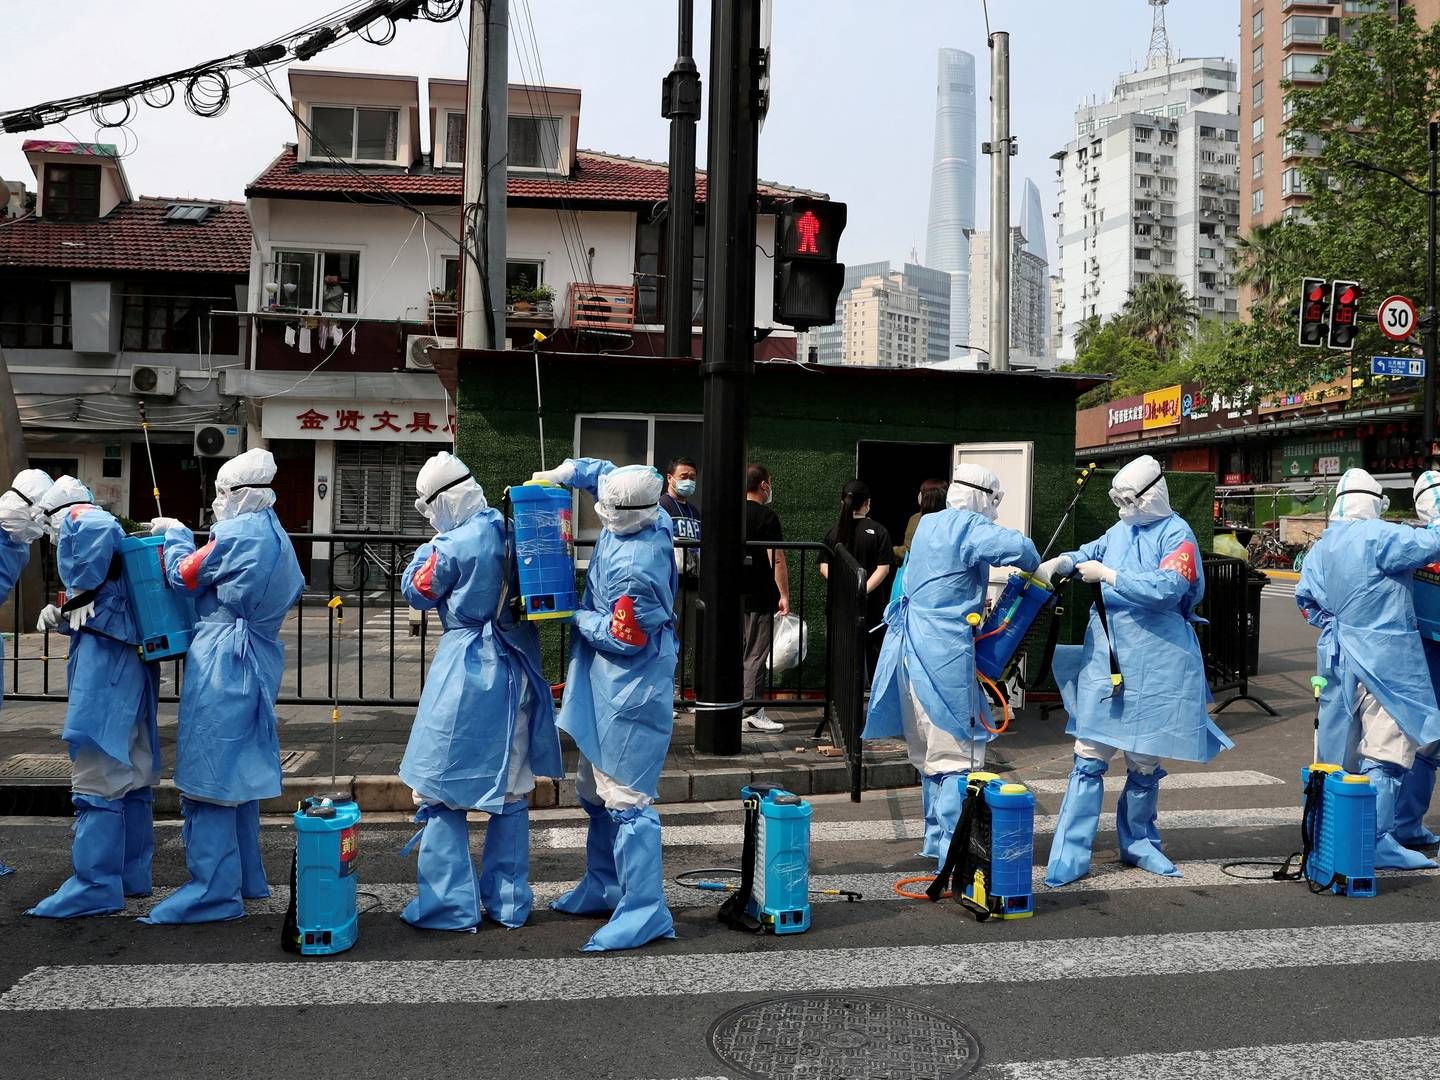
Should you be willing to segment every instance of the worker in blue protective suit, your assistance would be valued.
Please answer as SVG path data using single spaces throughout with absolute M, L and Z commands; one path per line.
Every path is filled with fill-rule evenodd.
M 225 463 L 215 477 L 214 521 L 208 542 L 197 549 L 193 533 L 176 519 L 154 518 L 151 531 L 165 536 L 163 560 L 170 585 L 194 596 L 198 620 L 187 657 L 179 711 L 175 782 L 182 795 L 183 835 L 189 881 L 154 907 L 143 921 L 152 924 L 198 923 L 237 918 L 244 914 L 243 898 L 268 896 L 259 842 L 259 801 L 281 795 L 281 764 L 275 701 L 285 661 L 279 630 L 302 589 L 304 579 L 291 542 L 273 510 L 276 464 L 269 450 L 252 449 Z
M 27 469 L 17 475 L 9 488 L 0 497 L 0 600 L 8 595 L 15 586 L 30 557 L 30 545 L 44 534 L 44 526 L 36 514 L 36 503 L 52 484 L 51 478 L 41 470 Z M 3 639 L 0 637 L 0 691 L 3 691 Z M 13 869 L 0 860 L 0 877 L 12 873 Z
M 673 616 L 677 578 L 671 521 L 657 506 L 665 481 L 656 469 L 639 465 L 620 467 L 595 459 L 566 460 L 557 469 L 536 473 L 532 479 L 582 488 L 596 497 L 596 512 L 604 527 L 593 551 L 572 639 L 571 659 L 558 726 L 575 740 L 581 754 L 576 791 L 589 819 L 585 873 L 580 883 L 552 904 L 555 910 L 575 914 L 612 914 L 584 946 L 585 952 L 631 948 L 674 935 L 673 920 L 664 900 L 660 820 L 652 805 L 671 735 L 673 679 L 678 646 Z
M 974 631 L 966 616 L 982 614 L 992 564 L 1035 571 L 1040 560 L 1033 543 L 1019 532 L 994 523 L 1004 492 L 995 473 L 976 464 L 961 464 L 946 494 L 946 508 L 921 518 L 909 548 L 903 592 L 885 610 L 888 629 L 876 667 L 863 739 L 905 737 L 911 762 L 920 773 L 925 830 L 921 854 L 943 865 L 962 811 L 969 771 L 983 768 L 986 743 L 995 736 L 988 722 L 990 711 L 975 670 Z
M 418 895 L 401 914 L 409 924 L 424 929 L 475 930 L 484 914 L 505 927 L 522 927 L 530 914 L 533 896 L 529 880 L 529 798 L 537 775 L 559 777 L 564 773 L 550 687 L 541 672 L 538 634 L 533 624 L 518 621 L 500 604 L 506 576 L 506 530 L 502 515 L 488 506 L 481 486 L 458 457 L 440 451 L 418 472 L 416 509 L 428 519 L 438 535 L 417 550 L 401 581 L 409 606 L 423 611 L 438 608 L 444 633 L 429 672 L 399 774 L 412 789 L 423 828 L 405 851 L 418 841 Z M 478 878 L 470 854 L 467 810 L 489 813 Z
M 119 573 L 119 545 L 125 534 L 114 517 L 93 504 L 89 490 L 74 477 L 62 476 L 37 500 L 37 512 L 56 547 L 58 570 L 68 598 L 63 609 L 50 604 L 40 613 L 37 630 L 58 630 L 70 638 L 67 666 L 68 703 L 62 735 L 72 760 L 72 802 L 76 811 L 72 852 L 73 875 L 54 893 L 26 912 L 39 917 L 66 918 L 104 914 L 122 910 L 125 897 L 150 894 L 153 847 L 153 787 L 159 776 L 160 756 L 157 727 L 158 669 L 140 659 L 137 630 Z
M 1402 781 L 1396 801 L 1395 837 L 1400 844 L 1408 848 L 1433 847 L 1440 843 L 1440 837 L 1425 826 L 1424 818 L 1429 808 L 1434 789 L 1437 768 L 1440 764 L 1440 742 L 1418 747 L 1414 763 Z M 1414 503 L 1417 515 L 1429 530 L 1440 530 L 1440 472 L 1426 470 L 1414 484 Z M 1432 684 L 1440 699 L 1440 642 L 1422 637 L 1422 643 Z
M 1425 869 L 1437 864 L 1398 841 L 1397 820 L 1403 782 L 1422 748 L 1433 756 L 1433 744 L 1440 740 L 1440 710 L 1416 624 L 1412 594 L 1413 571 L 1440 559 L 1440 530 L 1419 529 L 1379 519 L 1388 502 L 1376 480 L 1362 469 L 1350 469 L 1340 478 L 1327 528 L 1304 561 L 1295 597 L 1301 613 L 1321 630 L 1317 646 L 1317 671 L 1328 680 L 1319 704 L 1318 760 L 1365 773 L 1376 790 L 1376 868 Z
M 1164 476 L 1156 460 L 1146 454 L 1129 462 L 1115 476 L 1109 493 L 1120 519 L 1097 540 L 1041 564 L 1041 577 L 1079 575 L 1086 584 L 1099 585 L 1107 621 L 1092 607 L 1083 645 L 1058 647 L 1052 668 L 1070 719 L 1066 733 L 1076 736 L 1074 764 L 1053 839 L 1045 881 L 1054 888 L 1087 875 L 1102 803 L 1104 775 L 1116 751 L 1124 751 L 1128 773 L 1116 812 L 1120 861 L 1159 875 L 1180 877 L 1180 872 L 1164 853 L 1156 823 L 1162 757 L 1205 763 L 1233 744 L 1211 720 L 1207 708 L 1211 700 L 1198 640 L 1190 623 L 1206 587 L 1198 544 L 1189 526 L 1171 510 Z M 1111 671 L 1111 646 L 1120 672 Z

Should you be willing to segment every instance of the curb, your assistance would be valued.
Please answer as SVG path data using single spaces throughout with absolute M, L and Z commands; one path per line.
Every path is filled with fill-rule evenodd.
M 1261 572 L 1271 579 L 1289 582 L 1298 582 L 1300 577 L 1299 572 L 1282 570 L 1265 570 Z

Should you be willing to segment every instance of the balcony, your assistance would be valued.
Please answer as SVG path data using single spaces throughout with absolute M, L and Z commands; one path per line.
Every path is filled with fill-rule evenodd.
M 1312 11 L 1330 13 L 1335 7 L 1335 2 L 1316 2 L 1316 0 L 1282 0 L 1281 7 L 1282 12 L 1298 8 Z
M 1282 30 L 1282 47 L 1289 48 L 1296 45 L 1321 46 L 1331 37 L 1338 37 L 1340 30 L 1340 19 L 1303 15 L 1295 15 L 1285 20 Z
M 634 328 L 636 311 L 636 290 L 634 286 L 574 282 L 570 285 L 567 308 L 569 327 L 627 333 Z

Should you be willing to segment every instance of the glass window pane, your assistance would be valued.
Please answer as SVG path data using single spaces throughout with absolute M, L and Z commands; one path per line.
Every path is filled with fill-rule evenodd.
M 275 251 L 275 261 L 276 281 L 278 285 L 277 306 L 291 310 L 312 310 L 318 307 L 316 291 L 315 252 Z
M 335 312 L 355 312 L 357 308 L 358 274 L 359 256 L 355 253 L 338 253 L 330 252 L 323 255 L 323 279 L 320 306 L 321 310 Z
M 649 420 L 637 418 L 581 417 L 575 456 L 606 459 L 620 465 L 646 462 L 649 431 Z M 590 496 L 582 492 L 579 497 L 580 512 L 579 538 L 591 540 L 598 536 L 601 527 Z
M 466 120 L 464 113 L 451 113 L 447 115 L 444 149 L 444 162 L 450 164 L 461 164 L 463 157 Z
M 559 160 L 558 142 L 559 136 L 559 122 L 556 118 L 526 117 L 509 117 L 508 130 L 508 147 L 509 163 L 510 167 L 557 169 Z
M 354 109 L 348 108 L 313 106 L 311 110 L 311 131 L 310 154 L 314 156 L 347 158 L 353 155 Z
M 362 160 L 375 160 L 396 161 L 398 150 L 398 111 L 386 109 L 358 109 L 355 158 Z

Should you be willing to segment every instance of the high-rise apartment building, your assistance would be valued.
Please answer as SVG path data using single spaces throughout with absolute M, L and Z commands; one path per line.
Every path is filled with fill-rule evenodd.
M 889 367 L 911 367 L 926 363 L 929 357 L 929 333 L 924 304 L 917 288 L 907 283 L 901 273 L 869 276 L 843 298 L 841 323 L 842 339 L 841 363 Z
M 939 49 L 933 160 L 925 259 L 925 266 L 951 274 L 950 299 L 949 354 L 965 342 L 970 309 L 971 267 L 969 235 L 975 228 L 976 138 L 975 59 L 971 54 L 956 48 Z
M 900 275 L 905 286 L 915 291 L 919 296 L 926 322 L 928 342 L 927 355 L 919 362 L 933 364 L 948 360 L 953 354 L 950 341 L 951 314 L 950 310 L 952 277 L 949 273 L 906 262 Z M 799 353 L 802 359 L 811 359 L 820 363 L 841 363 L 845 352 L 844 306 L 848 297 L 865 279 L 876 277 L 888 278 L 892 273 L 889 262 L 847 265 L 834 323 L 809 330 Z
M 1026 251 L 1043 263 L 1042 282 L 1042 337 L 1046 346 L 1035 355 L 1050 354 L 1051 320 L 1051 297 L 1050 290 L 1051 270 L 1047 239 L 1047 223 L 1038 187 L 1032 179 L 1027 178 L 1024 183 L 1018 224 L 1024 236 Z
M 1061 315 L 1062 356 L 1073 356 L 1074 329 L 1090 315 L 1107 319 L 1119 313 L 1131 288 L 1156 275 L 1177 278 L 1205 316 L 1235 318 L 1238 304 L 1232 280 L 1233 253 L 1240 220 L 1239 149 L 1241 137 L 1236 64 L 1216 57 L 1173 60 L 1166 56 L 1119 78 L 1109 99 L 1080 106 L 1075 115 L 1075 138 L 1054 155 L 1060 188 L 1058 263 L 1062 292 L 1057 307 Z
M 1047 265 L 1033 250 L 1021 228 L 1011 227 L 1011 244 L 1010 346 L 1013 354 L 1028 357 L 1042 357 L 1050 352 L 1045 332 L 1049 291 Z M 969 320 L 969 343 L 981 350 L 988 349 L 990 337 L 990 232 L 974 232 L 971 237 L 971 308 Z M 980 353 L 982 367 L 986 353 Z

